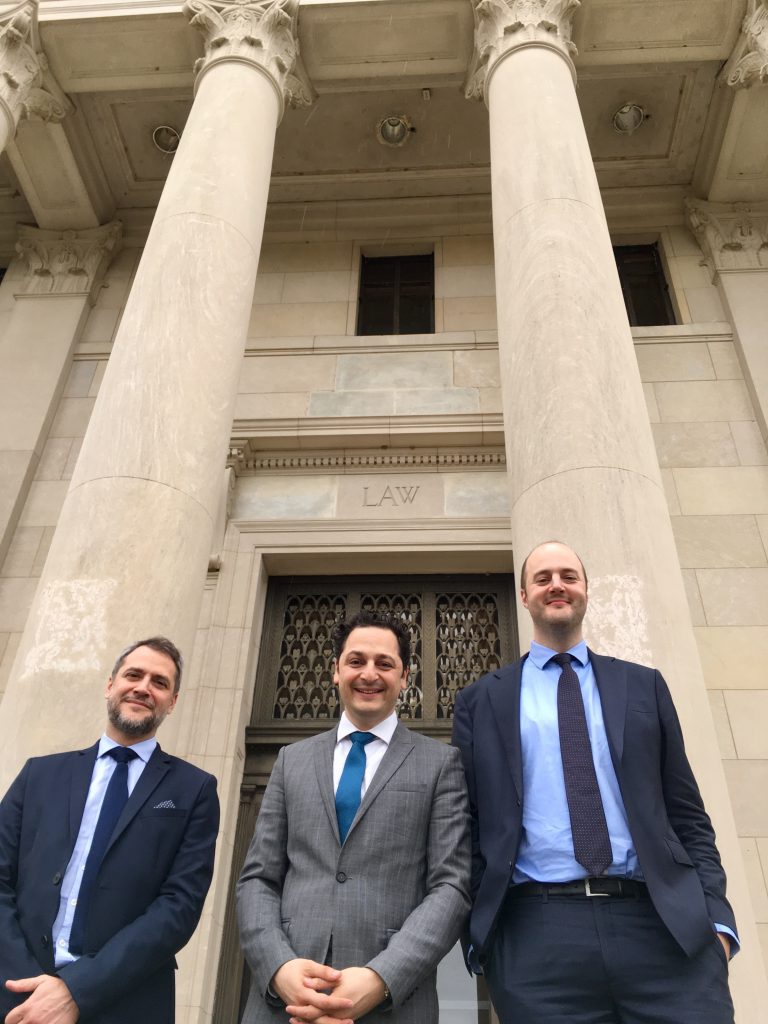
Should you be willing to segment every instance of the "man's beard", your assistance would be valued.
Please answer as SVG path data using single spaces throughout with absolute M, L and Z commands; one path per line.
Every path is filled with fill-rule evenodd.
M 164 717 L 147 707 L 147 715 L 142 719 L 124 717 L 121 710 L 121 701 L 110 697 L 107 702 L 107 710 L 110 723 L 118 730 L 125 735 L 134 738 L 140 738 L 154 733 Z

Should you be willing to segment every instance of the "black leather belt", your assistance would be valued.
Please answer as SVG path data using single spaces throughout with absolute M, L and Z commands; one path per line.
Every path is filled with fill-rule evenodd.
M 538 896 L 547 898 L 564 896 L 593 897 L 648 898 L 648 891 L 645 882 L 617 877 L 594 877 L 563 883 L 549 883 L 527 882 L 510 886 L 509 895 L 512 899 Z

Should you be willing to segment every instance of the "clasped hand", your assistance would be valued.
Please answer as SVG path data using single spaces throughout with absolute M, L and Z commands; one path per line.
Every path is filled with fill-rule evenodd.
M 79 1010 L 67 986 L 63 980 L 55 976 L 44 974 L 31 978 L 6 981 L 6 987 L 17 994 L 30 993 L 29 997 L 19 1006 L 10 1011 L 5 1018 L 5 1024 L 76 1024 L 79 1018 Z
M 303 959 L 287 961 L 276 973 L 271 985 L 286 1005 L 286 1011 L 290 1017 L 290 1024 L 351 1024 L 381 1002 L 385 995 L 385 984 L 376 972 L 367 967 L 350 967 L 340 971 L 314 961 Z

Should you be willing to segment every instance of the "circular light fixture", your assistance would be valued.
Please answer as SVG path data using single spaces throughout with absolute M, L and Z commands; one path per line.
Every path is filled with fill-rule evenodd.
M 406 115 L 391 115 L 384 118 L 377 123 L 375 131 L 376 137 L 382 144 L 392 147 L 399 147 L 405 144 L 411 134 L 416 131 Z
M 629 135 L 633 134 L 641 126 L 648 115 L 640 105 L 635 103 L 627 103 L 620 107 L 614 114 L 612 120 L 613 127 L 616 132 L 620 134 Z
M 158 125 L 152 132 L 152 140 L 156 148 L 163 153 L 167 155 L 173 155 L 177 149 L 180 141 L 180 134 L 175 128 L 165 125 Z

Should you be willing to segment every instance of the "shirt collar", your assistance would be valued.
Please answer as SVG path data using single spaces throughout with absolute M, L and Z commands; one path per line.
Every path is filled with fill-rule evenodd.
M 547 663 L 557 652 L 532 640 L 530 651 L 530 659 L 537 668 L 543 669 Z M 581 665 L 585 667 L 589 660 L 588 651 L 586 641 L 582 640 L 567 651 Z
M 131 748 L 146 764 L 148 762 L 157 745 L 157 739 L 153 737 L 130 746 Z M 102 756 L 109 750 L 120 745 L 105 734 L 103 734 L 99 742 L 98 757 Z
M 384 741 L 388 746 L 397 727 L 398 721 L 396 713 L 393 711 L 386 719 L 374 726 L 366 730 L 361 730 L 348 719 L 346 712 L 342 712 L 338 727 L 337 736 L 337 743 L 348 737 L 350 733 L 358 731 L 367 731 Z

